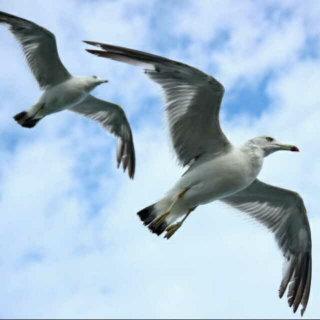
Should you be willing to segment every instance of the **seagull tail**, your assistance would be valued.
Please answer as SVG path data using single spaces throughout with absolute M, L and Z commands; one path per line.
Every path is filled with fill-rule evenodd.
M 153 223 L 151 222 L 156 219 L 158 215 L 158 213 L 156 209 L 156 203 L 152 205 L 147 207 L 137 213 L 144 225 L 147 226 L 152 233 L 156 233 L 158 235 L 162 234 L 168 226 L 168 222 L 164 221 L 156 227 L 155 227 L 149 224 Z
M 30 128 L 32 128 L 42 119 L 34 119 L 31 117 L 29 117 L 27 112 L 26 111 L 22 111 L 24 112 L 19 113 L 13 117 L 15 121 L 16 120 L 22 127 Z
M 22 127 L 31 128 L 32 128 L 44 117 L 40 114 L 43 107 L 43 105 L 41 104 L 37 104 L 32 107 L 26 111 L 21 112 L 17 114 L 13 117 L 15 121 L 17 121 Z
M 183 209 L 181 210 L 178 205 L 172 210 L 168 216 L 164 218 L 161 222 L 157 223 L 153 223 L 155 220 L 165 213 L 172 203 L 173 201 L 171 197 L 167 196 L 161 200 L 156 203 L 145 208 L 137 213 L 144 225 L 148 227 L 151 232 L 157 234 L 158 236 L 162 234 L 168 227 L 172 223 L 183 213 Z
M 148 226 L 156 217 L 155 204 L 153 204 L 139 211 L 137 214 L 145 226 Z

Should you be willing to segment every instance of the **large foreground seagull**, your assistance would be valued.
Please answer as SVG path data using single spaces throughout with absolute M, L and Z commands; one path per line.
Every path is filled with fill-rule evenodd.
M 117 157 L 118 167 L 121 163 L 125 172 L 127 167 L 130 178 L 134 178 L 135 166 L 135 153 L 131 129 L 124 111 L 120 106 L 94 97 L 90 93 L 94 88 L 108 81 L 99 79 L 97 76 L 84 77 L 73 77 L 64 66 L 61 61 L 58 54 L 56 42 L 54 34 L 42 27 L 28 20 L 0 11 L 0 24 L 6 24 L 20 44 L 29 66 L 41 89 L 46 90 L 37 103 L 27 110 L 17 114 L 14 118 L 22 127 L 32 128 L 47 115 L 65 110 L 72 111 L 97 121 L 106 129 L 120 139 L 117 150 Z
M 189 168 L 176 184 L 162 200 L 140 211 L 138 215 L 151 231 L 159 235 L 165 231 L 168 239 L 174 234 L 193 210 L 198 206 L 215 200 L 219 200 L 253 217 L 274 233 L 277 243 L 285 258 L 284 272 L 279 291 L 280 299 L 288 287 L 288 302 L 295 312 L 302 304 L 301 315 L 305 312 L 310 292 L 312 267 L 311 246 L 311 232 L 303 200 L 297 193 L 266 184 L 257 179 L 265 157 L 278 150 L 299 151 L 297 147 L 281 143 L 269 136 L 257 137 L 248 141 L 240 148 L 233 146 L 222 131 L 219 122 L 219 111 L 225 88 L 214 78 L 190 66 L 158 56 L 130 49 L 89 41 L 84 42 L 98 47 L 104 50 L 86 50 L 95 55 L 134 65 L 140 65 L 146 67 L 145 73 L 154 81 L 161 85 L 165 93 L 167 104 L 167 116 L 172 143 L 180 164 Z M 181 216 L 185 216 L 180 222 L 173 224 Z

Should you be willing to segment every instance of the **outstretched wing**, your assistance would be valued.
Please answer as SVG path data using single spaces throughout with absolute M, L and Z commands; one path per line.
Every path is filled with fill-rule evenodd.
M 215 79 L 199 70 L 182 63 L 167 59 L 162 57 L 131 49 L 88 41 L 84 42 L 99 47 L 105 51 L 93 50 L 87 50 L 87 51 L 100 57 L 104 57 L 134 65 L 139 65 L 149 68 L 144 71 L 152 80 L 161 85 L 165 93 L 167 105 L 167 117 L 172 143 L 180 164 L 184 166 L 188 164 L 194 159 L 208 153 L 213 157 L 218 154 L 228 151 L 231 145 L 221 129 L 219 119 L 220 107 L 224 92 L 224 87 Z
M 124 111 L 120 106 L 101 100 L 89 95 L 83 102 L 67 110 L 69 110 L 78 113 L 97 121 L 107 130 L 118 138 L 120 139 L 117 148 L 117 163 L 119 168 L 121 162 L 124 172 L 128 167 L 128 173 L 130 178 L 133 179 L 135 171 L 135 152 L 132 134 L 130 126 Z
M 288 303 L 295 313 L 301 303 L 302 307 L 301 312 L 301 316 L 306 309 L 309 297 L 311 284 L 312 264 L 311 245 L 311 232 L 305 206 L 301 197 L 296 193 L 291 191 L 266 184 L 256 179 L 248 188 L 236 194 L 221 200 L 222 201 L 241 211 L 246 213 L 261 223 L 274 233 L 276 241 L 286 260 L 284 267 L 283 279 L 280 286 L 279 293 L 281 299 L 289 284 L 288 295 Z
M 5 24 L 9 26 L 9 29 L 14 35 L 20 44 L 27 60 L 28 64 L 38 83 L 41 89 L 45 89 L 56 85 L 70 78 L 71 75 L 63 65 L 59 57 L 55 38 L 54 34 L 38 25 L 25 19 L 0 11 L 0 24 Z

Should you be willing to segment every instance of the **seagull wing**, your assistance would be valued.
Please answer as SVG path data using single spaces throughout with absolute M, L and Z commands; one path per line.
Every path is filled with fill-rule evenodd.
M 83 115 L 97 121 L 108 131 L 120 139 L 117 149 L 117 160 L 118 168 L 122 161 L 123 170 L 125 171 L 128 167 L 128 173 L 130 178 L 133 179 L 135 171 L 135 152 L 132 134 L 130 126 L 124 111 L 120 106 L 101 100 L 89 95 L 84 101 L 77 105 L 68 109 L 69 110 Z
M 63 65 L 59 57 L 55 38 L 54 34 L 38 25 L 25 19 L 0 11 L 0 24 L 4 24 L 9 25 L 9 29 L 21 45 L 29 66 L 37 81 L 41 89 L 45 89 L 56 85 L 72 77 Z
M 166 111 L 172 143 L 180 164 L 184 166 L 191 163 L 191 161 L 205 154 L 210 153 L 211 159 L 216 154 L 220 154 L 229 150 L 231 145 L 221 129 L 219 121 L 219 115 L 221 102 L 224 94 L 224 87 L 217 80 L 197 69 L 189 66 L 185 64 L 154 55 L 126 48 L 93 42 L 85 41 L 86 43 L 97 46 L 105 51 L 95 50 L 86 50 L 98 56 L 104 57 L 134 65 L 138 65 L 146 67 L 145 73 L 154 81 L 160 85 L 165 93 L 167 105 Z
M 284 266 L 283 278 L 280 286 L 279 293 L 281 299 L 289 284 L 288 293 L 288 303 L 295 313 L 301 303 L 302 307 L 301 312 L 302 316 L 306 308 L 309 298 L 311 283 L 312 266 L 311 243 L 311 232 L 305 206 L 301 197 L 296 193 L 291 191 L 266 184 L 256 179 L 248 188 L 236 194 L 221 200 L 222 201 L 241 211 L 246 213 L 261 223 L 274 233 L 276 241 L 286 260 Z

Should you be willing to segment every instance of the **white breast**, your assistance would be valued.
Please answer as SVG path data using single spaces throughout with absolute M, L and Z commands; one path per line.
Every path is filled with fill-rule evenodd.
M 62 83 L 47 90 L 43 95 L 41 99 L 45 106 L 45 114 L 47 115 L 53 113 L 58 112 L 73 106 L 81 102 L 88 96 L 89 92 L 81 78 L 76 78 L 74 77 Z
M 180 179 L 176 187 L 181 188 L 191 188 L 185 195 L 185 200 L 191 207 L 210 202 L 233 194 L 249 186 L 256 178 L 262 168 L 263 160 L 263 156 L 255 153 L 250 153 L 244 152 L 240 149 L 234 147 L 229 153 L 205 162 L 197 166 Z

